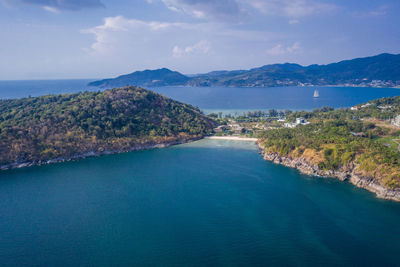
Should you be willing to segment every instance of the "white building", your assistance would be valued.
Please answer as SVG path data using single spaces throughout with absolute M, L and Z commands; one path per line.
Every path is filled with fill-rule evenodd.
M 311 123 L 309 122 L 304 118 L 302 117 L 298 118 L 296 118 L 296 122 L 294 123 L 289 122 L 284 124 L 284 127 L 289 128 L 294 128 L 300 125 L 307 125 Z
M 296 118 L 296 124 L 301 125 L 306 125 L 311 123 L 309 122 L 305 119 L 306 118 L 301 117 L 300 118 Z
M 392 108 L 392 106 L 390 105 L 381 105 L 379 106 L 378 107 L 378 108 L 383 110 Z

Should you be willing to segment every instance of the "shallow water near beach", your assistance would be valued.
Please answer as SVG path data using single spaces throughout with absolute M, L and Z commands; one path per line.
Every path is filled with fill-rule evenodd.
M 334 179 L 326 179 L 301 175 L 298 171 L 263 160 L 254 142 L 222 140 L 203 140 L 167 148 L 105 156 L 77 161 L 0 172 L 0 260 L 2 266 L 57 266 L 184 265 L 188 266 L 223 265 L 294 265 L 298 266 L 337 265 L 373 265 L 378 266 L 397 265 L 400 251 L 400 203 L 376 199 L 372 193 Z

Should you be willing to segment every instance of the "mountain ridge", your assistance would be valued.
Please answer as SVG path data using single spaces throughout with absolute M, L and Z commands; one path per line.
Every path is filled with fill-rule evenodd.
M 323 86 L 331 85 L 354 86 L 385 87 L 400 87 L 400 54 L 395 54 L 383 53 L 378 55 L 341 61 L 324 65 L 315 64 L 304 66 L 294 63 L 271 64 L 246 70 L 222 70 L 212 71 L 207 73 L 188 76 L 165 68 L 153 70 L 138 71 L 128 74 L 119 76 L 115 78 L 101 80 L 89 83 L 90 86 L 109 87 L 115 87 L 127 85 L 147 86 L 151 87 L 160 86 L 205 86 L 250 87 L 304 86 L 310 86 L 314 85 Z

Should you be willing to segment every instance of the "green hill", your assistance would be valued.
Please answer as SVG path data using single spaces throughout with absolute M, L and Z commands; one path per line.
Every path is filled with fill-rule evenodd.
M 125 87 L 101 92 L 87 92 L 75 94 L 59 95 L 52 95 L 11 100 L 0 100 L 0 167 L 7 168 L 16 167 L 21 164 L 37 164 L 44 163 L 50 160 L 66 160 L 70 158 L 147 148 L 157 145 L 178 143 L 199 138 L 210 133 L 215 123 L 204 115 L 196 107 L 178 102 L 151 91 L 136 87 Z
M 189 78 L 177 72 L 164 68 L 163 69 L 151 70 L 140 71 L 134 72 L 130 74 L 120 76 L 116 78 L 110 79 L 106 79 L 89 83 L 89 86 L 94 86 L 110 88 L 113 87 L 117 87 L 129 85 L 140 86 L 145 86 L 149 87 L 154 86 L 179 85 L 184 84 L 189 80 Z

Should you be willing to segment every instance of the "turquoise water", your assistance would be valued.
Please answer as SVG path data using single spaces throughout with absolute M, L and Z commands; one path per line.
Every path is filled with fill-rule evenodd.
M 373 194 L 337 180 L 317 178 L 301 175 L 295 170 L 264 161 L 253 143 L 232 141 L 203 140 L 194 143 L 159 149 L 92 158 L 71 162 L 0 172 L 0 261 L 2 266 L 132 266 L 144 265 L 167 266 L 175 265 L 196 266 L 240 265 L 351 266 L 397 266 L 400 250 L 400 203 L 376 199 Z

